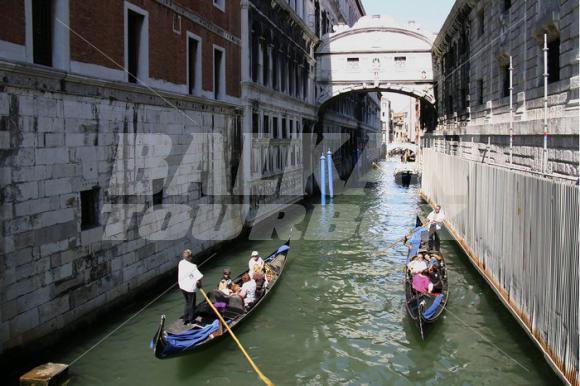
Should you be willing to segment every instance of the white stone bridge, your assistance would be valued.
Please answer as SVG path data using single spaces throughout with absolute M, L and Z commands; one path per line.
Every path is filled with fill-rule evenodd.
M 353 27 L 341 26 L 337 27 L 335 32 L 324 36 L 316 52 L 317 66 L 316 74 L 317 102 L 322 108 L 334 97 L 341 94 L 353 92 L 371 92 L 375 91 L 400 93 L 421 99 L 434 104 L 432 60 L 431 53 L 433 38 L 412 24 L 399 25 L 390 18 L 382 16 L 364 16 Z

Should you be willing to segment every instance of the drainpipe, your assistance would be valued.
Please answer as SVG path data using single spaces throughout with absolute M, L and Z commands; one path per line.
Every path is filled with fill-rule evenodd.
M 543 173 L 547 173 L 547 150 L 548 128 L 548 55 L 547 38 L 547 34 L 544 34 L 544 49 L 543 47 L 544 55 L 544 112 L 544 121 L 543 156 L 542 169 Z
M 509 157 L 510 167 L 513 163 L 513 64 L 512 57 L 510 54 L 509 77 L 509 81 L 510 103 L 510 119 L 509 140 Z

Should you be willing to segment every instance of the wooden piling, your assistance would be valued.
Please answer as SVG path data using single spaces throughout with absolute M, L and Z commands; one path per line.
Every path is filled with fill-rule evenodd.
M 53 363 L 47 363 L 36 367 L 20 377 L 20 386 L 51 386 L 62 385 L 68 378 L 68 370 L 69 366 L 67 364 Z

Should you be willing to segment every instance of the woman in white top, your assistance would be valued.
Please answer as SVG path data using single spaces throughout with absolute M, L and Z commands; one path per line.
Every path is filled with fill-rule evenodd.
M 195 315 L 196 293 L 196 288 L 201 288 L 201 280 L 203 276 L 196 266 L 192 261 L 193 259 L 191 250 L 187 249 L 182 252 L 182 259 L 178 265 L 178 284 L 185 298 L 185 305 L 183 319 L 184 324 L 186 325 L 193 322 Z
M 242 278 L 243 284 L 238 295 L 244 299 L 244 304 L 246 307 L 251 303 L 255 302 L 256 283 L 247 273 L 243 273 Z
M 415 259 L 408 263 L 408 268 L 410 271 L 412 275 L 414 275 L 422 272 L 428 269 L 428 263 L 424 258 L 423 254 L 419 253 Z

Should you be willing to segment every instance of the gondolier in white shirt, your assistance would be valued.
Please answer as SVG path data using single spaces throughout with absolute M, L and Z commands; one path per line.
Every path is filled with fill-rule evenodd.
M 178 284 L 185 298 L 185 305 L 183 319 L 184 325 L 191 324 L 194 320 L 195 315 L 196 293 L 196 289 L 201 287 L 201 280 L 203 276 L 194 263 L 192 262 L 193 258 L 191 250 L 187 249 L 182 252 L 182 259 L 178 265 Z
M 434 210 L 427 217 L 428 221 L 429 235 L 429 250 L 440 250 L 440 239 L 438 233 L 441 229 L 445 219 L 445 215 L 440 205 L 436 205 Z

